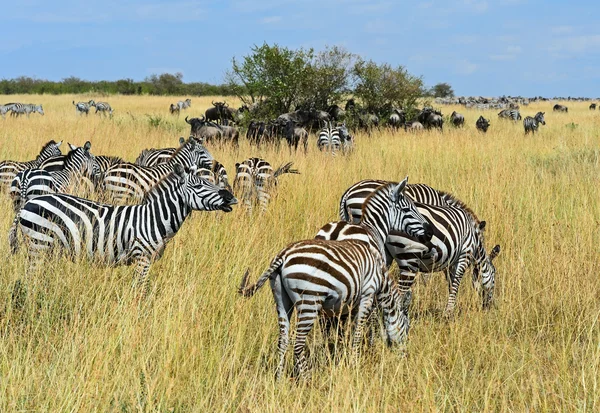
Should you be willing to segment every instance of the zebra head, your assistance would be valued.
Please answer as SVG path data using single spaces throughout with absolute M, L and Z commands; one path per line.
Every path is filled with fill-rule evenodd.
M 33 110 L 35 112 L 37 112 L 41 114 L 42 115 L 44 115 L 44 111 L 41 104 L 36 106 L 35 106 Z
M 90 100 L 88 103 L 89 106 L 91 107 L 95 107 L 96 104 L 94 100 Z
M 99 179 L 101 174 L 101 169 L 94 156 L 90 151 L 91 147 L 91 142 L 87 141 L 83 147 L 78 147 L 69 143 L 69 146 L 71 150 L 67 156 L 65 164 L 73 162 L 80 165 L 78 168 L 80 173 L 84 176 L 89 178 L 96 183 Z
M 45 159 L 43 160 L 56 156 L 61 156 L 62 154 L 60 147 L 62 143 L 62 141 L 56 142 L 53 140 L 51 140 L 44 145 L 38 156 L 38 158 Z
M 545 112 L 538 112 L 535 116 L 534 118 L 537 122 L 542 124 L 543 125 L 547 124 L 546 123 L 544 117 Z
M 421 242 L 428 242 L 433 237 L 433 229 L 429 223 L 417 209 L 413 201 L 404 194 L 405 189 L 408 181 L 408 175 L 404 180 L 397 184 L 391 184 L 390 203 L 389 207 L 390 215 L 390 229 L 403 232 L 411 236 L 416 238 Z
M 411 291 L 408 291 L 403 294 L 399 291 L 396 285 L 393 285 L 394 291 L 392 292 L 393 300 L 393 311 L 391 311 L 384 316 L 384 323 L 387 339 L 387 345 L 390 346 L 401 344 L 405 341 L 408 335 L 410 326 L 410 319 L 408 313 L 408 309 L 412 300 L 412 295 Z
M 483 308 L 485 309 L 489 308 L 493 301 L 493 297 L 495 282 L 496 269 L 493 263 L 494 258 L 500 253 L 500 245 L 497 245 L 487 254 L 484 246 L 483 231 L 485 227 L 485 221 L 481 221 L 478 225 L 478 235 L 477 240 L 478 244 L 475 249 L 474 255 L 475 263 L 473 269 L 473 285 L 477 292 L 481 294 L 483 302 Z M 484 288 L 480 288 L 482 284 Z
M 231 192 L 223 189 L 205 179 L 200 177 L 195 174 L 195 168 L 191 171 L 185 169 L 181 164 L 175 164 L 174 169 L 174 173 L 177 177 L 183 189 L 183 196 L 185 204 L 193 210 L 202 210 L 207 211 L 220 210 L 226 212 L 232 212 L 232 206 L 238 202 Z
M 192 165 L 195 165 L 198 169 L 203 168 L 211 169 L 213 165 L 214 158 L 202 143 L 194 137 L 190 137 L 188 141 L 191 149 Z

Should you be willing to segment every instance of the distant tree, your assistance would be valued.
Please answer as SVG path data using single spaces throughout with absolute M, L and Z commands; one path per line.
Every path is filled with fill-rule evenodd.
M 154 74 L 146 78 L 146 82 L 150 83 L 153 87 L 153 91 L 151 91 L 152 94 L 161 95 L 176 95 L 181 93 L 183 82 L 183 74 L 179 72 L 175 74 L 164 73 L 159 75 Z
M 117 81 L 115 86 L 116 92 L 125 95 L 131 95 L 136 94 L 136 86 L 135 82 L 131 79 L 122 79 Z
M 454 92 L 451 86 L 447 83 L 439 83 L 432 87 L 431 91 L 431 95 L 434 97 L 442 97 L 440 98 L 452 97 L 454 96 Z

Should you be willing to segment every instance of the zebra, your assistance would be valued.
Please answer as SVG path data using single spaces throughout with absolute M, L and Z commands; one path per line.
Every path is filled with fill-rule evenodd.
M 144 149 L 136 159 L 134 164 L 141 166 L 147 166 L 149 167 L 168 162 L 172 155 L 176 152 L 178 148 L 168 148 L 158 149 L 152 148 L 150 149 Z M 182 137 L 180 137 L 179 142 L 180 146 L 185 143 L 185 139 Z
M 106 102 L 97 102 L 93 105 L 96 109 L 95 114 L 96 114 L 100 112 L 100 114 L 104 115 L 108 114 L 111 118 L 113 114 L 113 110 L 111 106 Z
M 184 100 L 186 101 L 178 101 L 177 104 L 179 110 L 184 110 L 190 107 L 191 107 L 191 100 L 192 99 L 188 98 Z
M 382 233 L 394 229 L 407 231 L 417 238 L 426 234 L 426 222 L 416 210 L 414 204 L 402 194 L 406 184 L 406 180 L 398 184 L 390 184 L 379 187 L 367 201 L 361 226 L 370 242 L 365 242 L 353 239 L 348 241 L 306 240 L 292 243 L 278 253 L 266 271 L 262 274 L 254 285 L 248 285 L 248 270 L 244 276 L 238 292 L 245 297 L 250 297 L 269 280 L 277 308 L 279 328 L 279 341 L 278 345 L 279 361 L 275 377 L 280 378 L 283 371 L 285 355 L 287 349 L 291 318 L 295 307 L 297 314 L 296 337 L 294 348 L 297 369 L 302 377 L 307 377 L 307 366 L 305 354 L 305 342 L 319 314 L 323 313 L 329 318 L 350 314 L 356 318 L 352 344 L 353 352 L 357 355 L 365 323 L 375 304 L 383 310 L 388 344 L 402 344 L 408 335 L 409 325 L 408 310 L 411 294 L 406 294 L 402 297 L 397 286 L 388 273 L 383 256 L 384 240 Z
M 191 212 L 197 210 L 230 212 L 237 199 L 230 193 L 187 171 L 182 165 L 175 164 L 172 171 L 157 183 L 144 197 L 141 204 L 132 206 L 119 206 L 103 204 L 66 194 L 54 194 L 41 196 L 27 201 L 16 217 L 18 227 L 29 243 L 28 248 L 29 265 L 27 275 L 36 270 L 42 262 L 44 253 L 52 249 L 60 249 L 72 258 L 85 257 L 103 266 L 136 265 L 137 285 L 143 287 L 144 295 L 148 290 L 148 271 L 152 262 L 160 259 L 169 240 L 173 238 Z M 14 254 L 19 249 L 19 238 L 16 230 L 8 239 Z M 16 297 L 21 290 L 21 284 L 19 280 L 15 286 Z
M 7 112 L 12 111 L 15 104 L 13 103 L 8 103 L 10 104 L 0 105 L 0 117 L 1 115 L 4 119 Z
M 121 202 L 130 199 L 138 201 L 142 200 L 145 194 L 159 181 L 171 172 L 177 163 L 189 168 L 211 167 L 213 158 L 203 145 L 193 138 L 190 138 L 178 149 L 166 163 L 150 167 L 141 166 L 129 163 L 124 163 L 116 165 L 108 169 L 104 174 L 102 181 L 103 187 L 110 198 L 114 201 Z
M 227 172 L 224 166 L 219 162 L 213 159 L 213 164 L 210 169 L 206 168 L 199 168 L 196 173 L 197 175 L 222 188 L 232 192 L 232 189 L 229 183 Z
M 85 113 L 86 117 L 89 113 L 89 111 L 90 107 L 95 105 L 95 104 L 94 100 L 90 100 L 89 102 L 81 102 L 75 103 L 74 101 L 72 102 L 76 109 L 77 114 L 81 115 Z
M 553 108 L 553 111 L 557 112 L 561 112 L 568 113 L 568 107 L 563 105 L 557 104 L 555 104 Z
M 286 163 L 274 171 L 270 163 L 261 158 L 249 158 L 240 163 L 236 163 L 236 174 L 233 185 L 234 193 L 239 194 L 241 200 L 250 213 L 256 203 L 259 206 L 262 212 L 265 212 L 270 201 L 272 188 L 276 186 L 278 181 L 278 177 L 286 173 L 293 174 L 299 174 L 298 170 L 291 169 L 292 162 Z
M 40 169 L 27 169 L 18 173 L 12 181 L 9 193 L 12 199 L 15 212 L 18 212 L 26 201 L 35 197 L 42 195 L 54 193 L 64 193 L 68 188 L 74 184 L 79 177 L 84 176 L 93 181 L 98 178 L 100 171 L 98 166 L 95 161 L 94 157 L 90 152 L 91 144 L 88 140 L 83 147 L 77 147 L 69 144 L 71 149 L 65 160 L 63 169 L 55 172 L 50 172 Z
M 37 105 L 33 104 L 28 104 L 14 103 L 11 109 L 12 113 L 10 114 L 17 117 L 24 114 L 29 118 L 30 113 L 40 113 L 43 117 L 44 113 L 43 108 L 41 104 Z
M 484 133 L 486 133 L 490 125 L 490 121 L 482 116 L 480 116 L 476 122 L 476 129 Z
M 334 155 L 340 150 L 344 153 L 349 152 L 353 146 L 353 138 L 349 133 L 345 124 L 337 127 L 332 127 L 331 124 L 321 130 L 317 139 L 317 145 L 320 151 L 327 151 Z
M 63 141 L 56 142 L 53 140 L 49 140 L 42 148 L 35 160 L 23 162 L 7 160 L 0 162 L 0 186 L 7 187 L 11 184 L 17 173 L 26 169 L 39 168 L 44 161 L 55 156 L 61 155 L 60 147 Z
M 522 119 L 522 117 L 518 109 L 504 109 L 498 113 L 498 117 L 504 119 L 510 119 L 514 121 L 517 121 Z
M 539 124 L 545 125 L 546 123 L 544 117 L 545 112 L 538 112 L 534 117 L 528 116 L 524 118 L 523 122 L 525 133 L 526 134 L 530 133 L 528 132 L 534 133 L 538 130 Z
M 407 197 L 423 197 L 423 201 L 431 201 L 431 204 L 415 201 L 418 212 L 426 218 L 433 228 L 433 236 L 427 243 L 412 236 L 395 230 L 385 234 L 386 264 L 391 265 L 393 259 L 397 263 L 400 270 L 400 291 L 409 291 L 414 281 L 417 272 L 431 273 L 441 271 L 446 271 L 449 288 L 449 295 L 445 311 L 445 316 L 450 316 L 454 311 L 458 289 L 465 271 L 469 266 L 473 265 L 473 284 L 477 292 L 481 294 L 484 309 L 489 308 L 493 301 L 496 270 L 492 261 L 500 253 L 500 246 L 496 245 L 488 255 L 485 249 L 484 238 L 485 221 L 480 221 L 472 210 L 459 200 L 448 193 L 437 191 L 421 183 L 411 195 L 407 187 Z M 364 238 L 364 233 L 357 224 L 356 218 L 361 219 L 363 211 L 357 212 L 356 203 L 359 198 L 365 200 L 363 206 L 368 202 L 369 192 L 373 193 L 372 188 L 385 181 L 365 180 L 351 186 L 342 197 L 340 209 L 340 216 L 343 220 L 351 217 L 353 221 L 328 224 L 317 233 L 317 239 L 335 239 L 340 240 Z
M 465 120 L 463 115 L 455 111 L 453 111 L 450 117 L 450 120 L 453 125 L 457 127 L 465 126 L 464 125 Z

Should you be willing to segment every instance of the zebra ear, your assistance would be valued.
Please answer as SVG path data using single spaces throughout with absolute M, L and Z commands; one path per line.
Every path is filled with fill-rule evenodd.
M 486 221 L 481 221 L 479 225 L 479 229 L 483 231 L 485 229 L 486 225 Z
M 184 144 L 185 143 L 185 139 L 184 137 L 180 137 L 179 142 L 180 146 Z
M 500 253 L 500 249 L 501 251 L 500 245 L 496 245 L 492 250 L 489 255 L 489 257 L 490 261 L 494 259 Z
M 408 176 L 406 176 L 406 178 L 397 185 L 393 190 L 393 200 L 394 202 L 398 202 L 400 196 L 404 191 L 408 180 Z
M 61 146 L 62 142 L 62 141 L 63 140 L 59 141 L 56 145 L 57 149 L 58 148 Z
M 70 150 L 74 150 L 78 148 L 78 147 L 70 143 L 68 143 L 68 147 L 69 145 Z
M 91 143 L 90 141 L 86 141 L 86 143 L 84 145 L 84 149 L 86 152 L 90 150 L 91 148 Z

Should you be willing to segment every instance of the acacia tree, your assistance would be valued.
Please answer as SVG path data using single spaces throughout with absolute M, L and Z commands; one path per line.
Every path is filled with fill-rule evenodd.
M 439 97 L 443 98 L 448 97 L 452 97 L 455 95 L 453 90 L 451 86 L 447 83 L 439 83 L 432 87 L 431 91 L 431 95 L 435 97 Z

